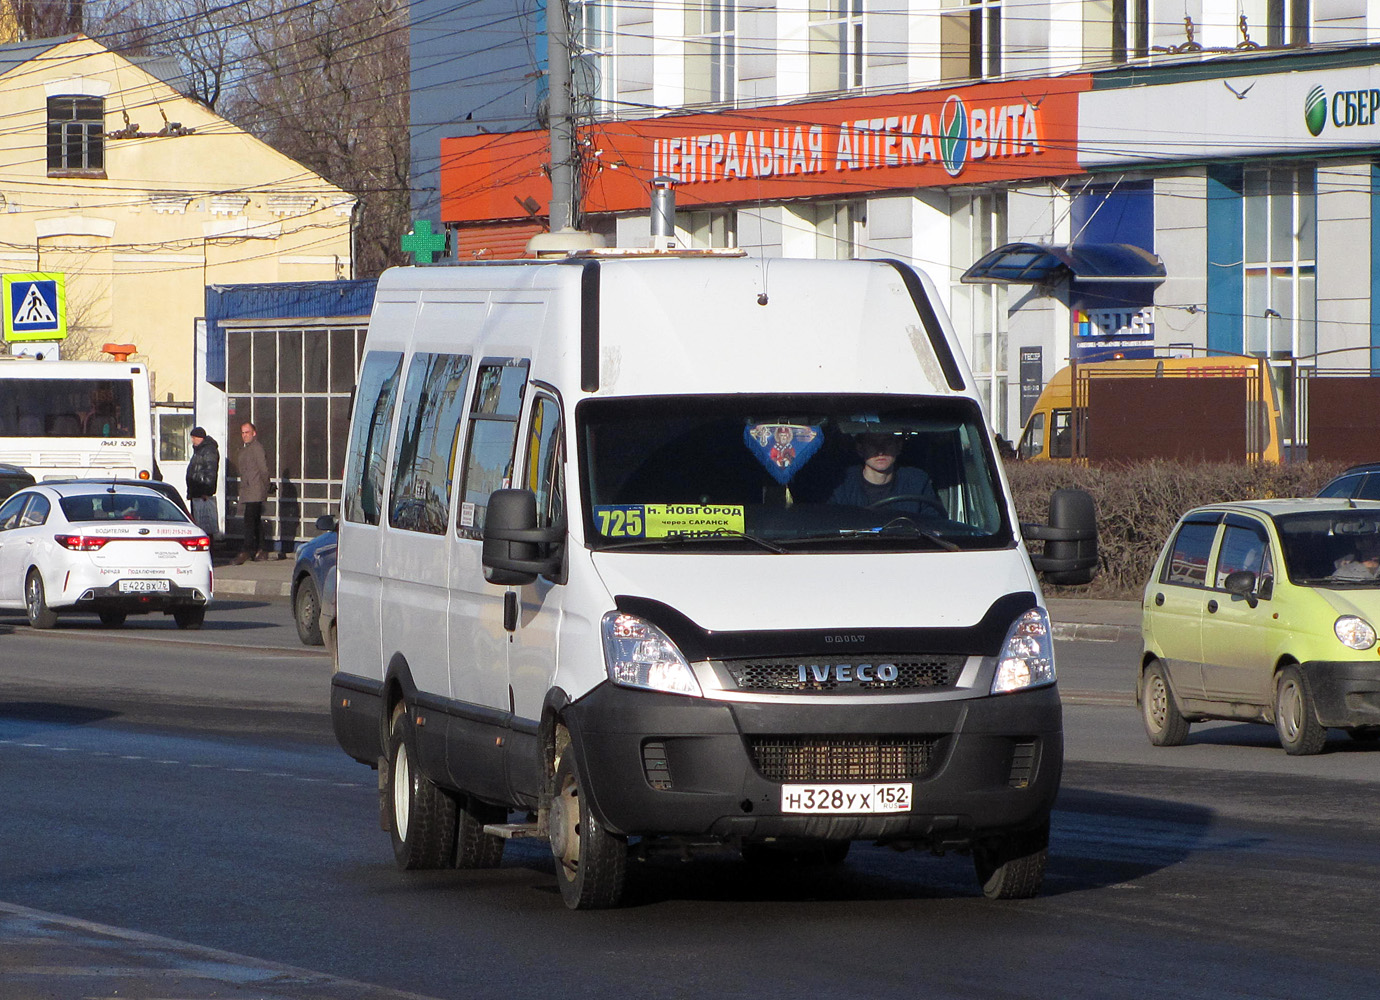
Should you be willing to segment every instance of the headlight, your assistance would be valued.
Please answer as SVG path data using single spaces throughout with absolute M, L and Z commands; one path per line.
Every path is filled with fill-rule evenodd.
M 1334 631 L 1337 637 L 1344 645 L 1357 650 L 1363 650 L 1368 649 L 1375 645 L 1377 638 L 1375 629 L 1364 619 L 1356 616 L 1345 615 L 1338 618 L 1334 624 Z
M 701 697 L 702 691 L 688 663 L 672 641 L 657 627 L 639 617 L 619 612 L 609 612 L 601 619 L 606 665 L 610 679 L 617 685 Z
M 1021 615 L 1010 628 L 999 658 L 991 693 L 1000 694 L 1053 683 L 1055 679 L 1055 667 L 1049 619 L 1044 609 L 1035 608 Z

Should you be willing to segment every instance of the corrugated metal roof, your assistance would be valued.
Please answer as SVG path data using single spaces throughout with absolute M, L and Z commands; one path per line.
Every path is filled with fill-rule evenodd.
M 36 58 L 57 45 L 70 40 L 78 36 L 64 36 L 55 38 L 37 39 L 0 45 L 0 76 Z

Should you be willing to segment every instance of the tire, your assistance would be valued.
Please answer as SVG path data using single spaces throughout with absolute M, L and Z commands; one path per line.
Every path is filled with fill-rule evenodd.
M 97 614 L 103 626 L 114 628 L 123 626 L 127 618 L 127 613 L 122 611 L 102 611 Z
M 503 823 L 507 818 L 507 809 L 481 802 L 467 795 L 457 797 L 457 829 L 454 867 L 458 869 L 484 869 L 500 867 L 506 842 L 504 838 L 484 833 L 483 828 L 486 824 Z
M 1184 744 L 1189 731 L 1189 722 L 1185 719 L 1176 703 L 1163 666 L 1158 660 L 1152 660 L 1145 669 L 1140 707 L 1145 730 L 1152 745 L 1162 747 L 1178 746 Z
M 1042 885 L 1048 858 L 1049 822 L 1047 818 L 1038 828 L 974 846 L 973 853 L 974 867 L 984 895 L 990 899 L 1023 899 L 1035 897 Z
M 25 607 L 30 627 L 37 629 L 51 629 L 56 624 L 57 614 L 46 604 L 46 592 L 40 572 L 35 568 L 30 570 L 25 583 Z
M 323 645 L 320 617 L 321 605 L 317 589 L 311 577 L 305 575 L 299 584 L 294 600 L 294 614 L 298 636 L 303 644 L 311 646 Z
M 742 845 L 740 851 L 744 861 L 753 866 L 835 866 L 843 864 L 849 853 L 852 842 L 845 840 L 818 840 L 782 844 L 749 842 Z
M 399 703 L 394 710 L 389 730 L 387 804 L 388 825 L 396 864 L 402 870 L 432 870 L 452 867 L 455 856 L 457 820 L 456 802 L 418 770 L 415 734 L 405 704 Z
M 1326 743 L 1327 730 L 1318 721 L 1313 699 L 1305 675 L 1295 666 L 1287 666 L 1277 676 L 1274 708 L 1276 729 L 1281 745 L 1289 755 L 1301 756 L 1318 754 Z
M 184 630 L 201 630 L 205 617 L 205 606 L 178 608 L 173 610 L 173 616 L 178 628 Z
M 588 797 L 582 793 L 582 783 L 574 758 L 573 748 L 567 747 L 557 763 L 549 819 L 550 842 L 556 865 L 556 875 L 563 900 L 570 909 L 601 909 L 615 907 L 621 902 L 627 876 L 627 845 L 625 840 L 607 832 L 590 810 Z

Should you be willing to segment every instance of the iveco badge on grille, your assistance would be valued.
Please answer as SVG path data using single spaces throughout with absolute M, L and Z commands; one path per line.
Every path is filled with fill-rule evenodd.
M 798 668 L 798 680 L 802 683 L 812 680 L 818 683 L 826 683 L 832 681 L 836 683 L 867 682 L 879 681 L 884 682 L 894 682 L 898 676 L 898 669 L 895 663 L 872 664 L 868 663 L 845 663 L 825 664 L 800 664 Z

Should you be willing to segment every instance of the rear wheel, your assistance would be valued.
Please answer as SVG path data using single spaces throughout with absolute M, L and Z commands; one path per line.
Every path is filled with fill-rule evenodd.
M 36 629 L 50 629 L 56 624 L 57 614 L 46 604 L 46 592 L 40 572 L 36 568 L 30 570 L 25 582 L 25 607 L 30 626 Z
M 396 862 L 399 868 L 406 870 L 450 868 L 455 858 L 457 820 L 456 802 L 417 769 L 416 738 L 405 704 L 399 703 L 394 710 L 390 724 L 388 756 L 389 764 L 387 795 L 389 830 Z
M 180 608 L 173 610 L 173 616 L 178 628 L 185 630 L 198 630 L 202 628 L 205 617 L 205 609 L 202 605 L 197 607 Z
M 119 627 L 123 625 L 127 618 L 127 613 L 122 611 L 100 611 L 99 618 L 102 624 L 107 627 Z
M 305 575 L 298 586 L 294 602 L 294 611 L 296 626 L 300 641 L 307 645 L 323 645 L 320 617 L 320 601 L 317 589 L 311 577 Z
M 1047 818 L 1039 827 L 975 846 L 973 851 L 974 867 L 985 896 L 991 899 L 1021 899 L 1034 897 L 1041 887 L 1047 863 L 1049 832 L 1049 822 Z
M 1153 746 L 1178 746 L 1184 744 L 1189 731 L 1189 724 L 1180 711 L 1173 696 L 1162 664 L 1155 659 L 1145 669 L 1141 702 L 1142 718 L 1147 735 Z
M 554 790 L 549 819 L 550 841 L 556 864 L 556 873 L 563 900 L 570 909 L 600 909 L 618 906 L 625 887 L 627 867 L 627 844 L 623 839 L 609 833 L 593 814 L 571 748 L 567 747 L 560 757 L 555 770 Z
M 1306 677 L 1296 666 L 1289 666 L 1280 671 L 1276 684 L 1275 709 L 1275 725 L 1281 744 L 1289 755 L 1312 755 L 1320 752 L 1326 741 L 1326 728 L 1319 723 Z

